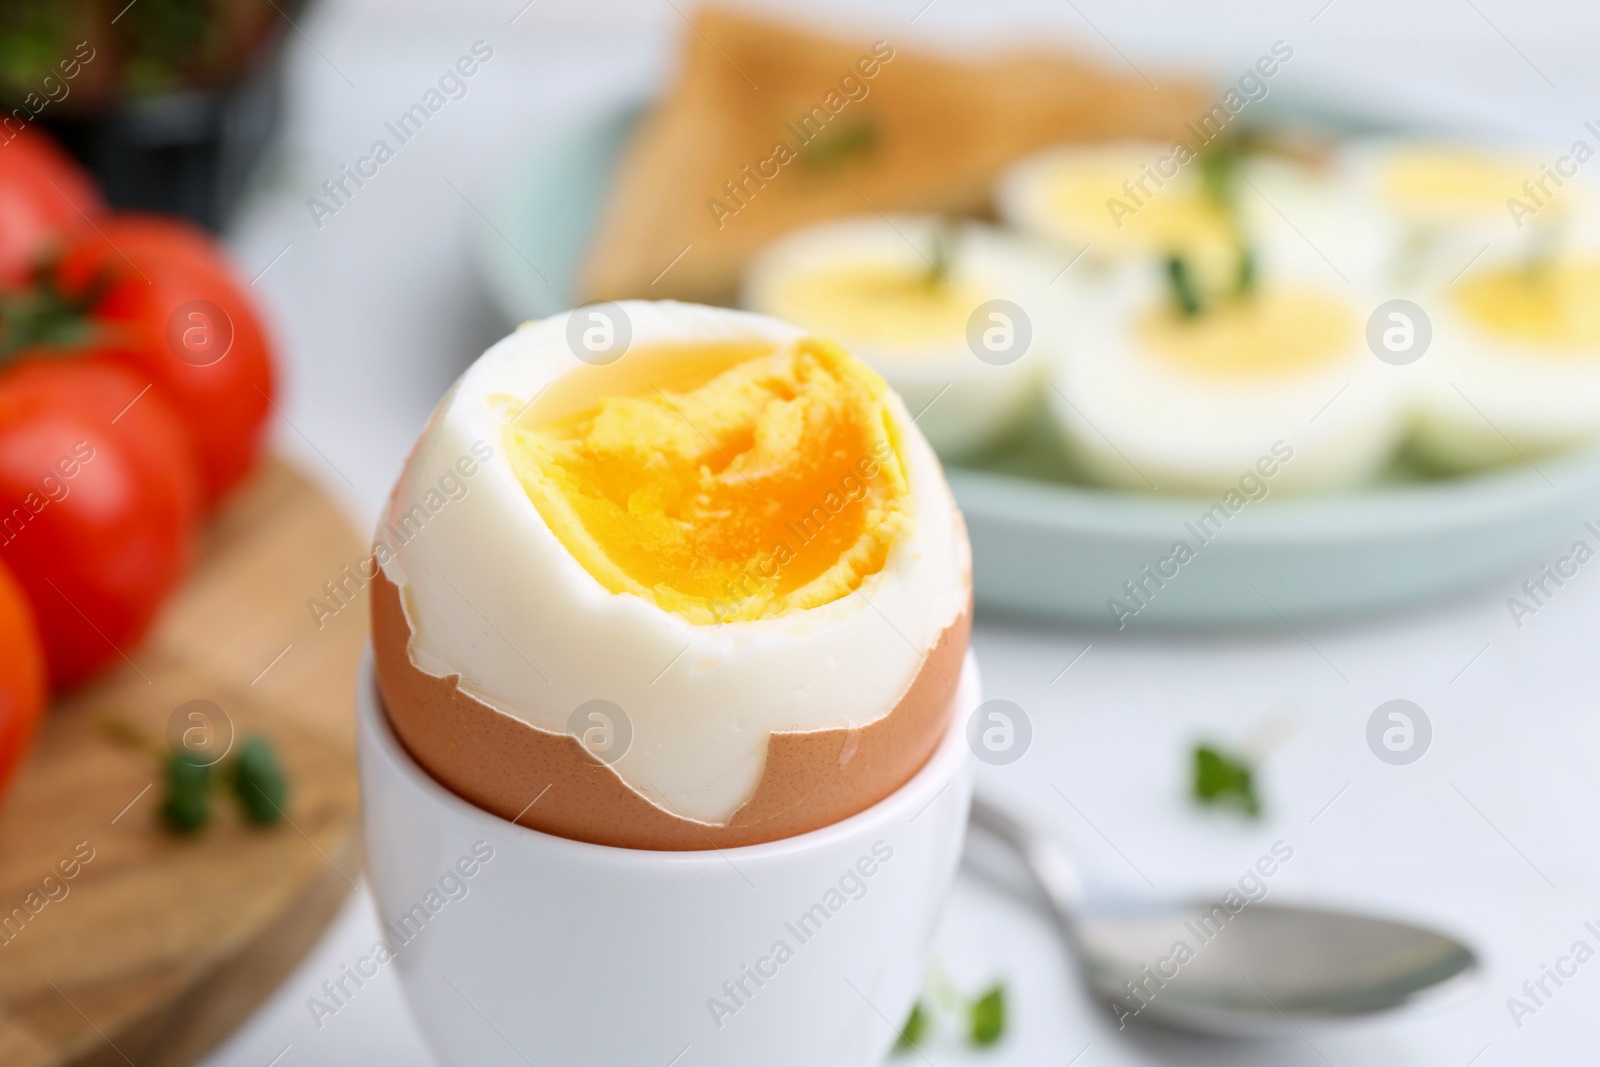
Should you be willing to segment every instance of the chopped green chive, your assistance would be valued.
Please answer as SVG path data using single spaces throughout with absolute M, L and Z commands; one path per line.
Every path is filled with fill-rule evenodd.
M 211 781 L 211 765 L 197 754 L 185 751 L 174 754 L 166 764 L 167 793 L 160 813 L 167 826 L 178 832 L 189 833 L 200 829 L 210 818 L 209 792 Z
M 1193 794 L 1196 801 L 1203 805 L 1231 805 L 1253 817 L 1260 816 L 1262 808 L 1255 786 L 1253 768 L 1242 758 L 1229 755 L 1207 743 L 1195 746 L 1193 765 Z
M 1230 141 L 1223 141 L 1201 153 L 1198 162 L 1202 190 L 1209 199 L 1220 208 L 1231 213 L 1235 211 L 1237 200 L 1237 187 L 1242 153 L 1239 145 Z
M 287 798 L 287 781 L 273 749 L 263 737 L 251 737 L 241 744 L 231 766 L 231 783 L 246 819 L 257 825 L 270 825 L 282 819 L 282 810 Z
M 856 156 L 868 154 L 876 147 L 878 140 L 878 126 L 869 118 L 864 118 L 851 122 L 845 122 L 829 128 L 801 146 L 798 155 L 804 167 L 825 167 L 840 163 Z
M 929 1018 L 920 1000 L 913 1007 L 901 1030 L 894 1047 L 896 1052 L 902 1052 L 915 1048 L 926 1036 L 929 1025 Z
M 969 1006 L 968 1011 L 970 1028 L 969 1035 L 972 1044 L 979 1047 L 993 1046 L 1003 1037 L 1006 1024 L 1005 990 L 1003 984 L 997 983 Z
M 949 274 L 953 266 L 956 244 L 958 235 L 955 224 L 949 219 L 941 219 L 934 228 L 932 236 L 928 271 L 924 280 L 928 288 L 934 289 L 949 283 Z
M 1235 289 L 1235 294 L 1242 297 L 1251 295 L 1255 289 L 1257 277 L 1257 262 L 1254 250 L 1246 244 L 1240 244 Z
M 1181 256 L 1173 254 L 1166 259 L 1166 274 L 1175 307 L 1183 317 L 1192 318 L 1198 315 L 1202 309 L 1202 305 L 1196 282 L 1186 260 Z

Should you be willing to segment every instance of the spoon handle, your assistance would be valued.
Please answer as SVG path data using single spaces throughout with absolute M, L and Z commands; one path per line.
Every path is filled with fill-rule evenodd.
M 1035 829 L 979 793 L 973 797 L 970 818 L 971 824 L 1012 849 L 1022 861 L 1035 882 L 1043 892 L 1055 916 L 1069 937 L 1075 941 L 1077 936 L 1077 919 L 1083 898 L 1083 886 L 1076 869 L 1063 848 L 1047 835 Z

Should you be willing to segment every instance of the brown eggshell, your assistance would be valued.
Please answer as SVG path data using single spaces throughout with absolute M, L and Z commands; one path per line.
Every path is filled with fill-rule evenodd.
M 762 776 L 753 793 L 725 826 L 680 817 L 649 802 L 568 734 L 546 731 L 496 709 L 458 688 L 459 674 L 441 678 L 424 673 L 411 662 L 408 647 L 412 632 L 400 589 L 380 570 L 372 586 L 372 634 L 379 685 L 391 727 L 412 758 L 444 786 L 477 806 L 540 832 L 597 844 L 638 849 L 680 851 L 736 847 L 782 839 L 824 827 L 864 810 L 899 788 L 921 768 L 945 736 L 969 638 L 971 605 L 947 628 L 891 712 L 862 728 L 772 733 Z

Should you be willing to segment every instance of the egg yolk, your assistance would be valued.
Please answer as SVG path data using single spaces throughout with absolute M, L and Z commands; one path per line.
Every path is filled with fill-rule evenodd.
M 1119 243 L 1145 250 L 1192 252 L 1218 245 L 1232 246 L 1232 230 L 1226 212 L 1200 195 L 1192 184 L 1182 183 L 1172 188 L 1157 188 L 1152 180 L 1134 197 L 1124 187 L 1124 183 L 1142 178 L 1141 160 L 1129 158 L 1115 163 L 1086 164 L 1064 167 L 1051 178 L 1049 201 L 1052 211 L 1095 243 Z
M 1426 152 L 1401 153 L 1392 158 L 1384 170 L 1383 189 L 1390 202 L 1404 211 L 1433 215 L 1444 213 L 1467 214 L 1502 213 L 1507 195 L 1520 189 L 1525 179 L 1535 171 L 1506 159 L 1467 152 L 1431 150 Z
M 1600 260 L 1554 262 L 1526 269 L 1506 268 L 1476 273 L 1456 285 L 1458 303 L 1468 319 L 1483 329 L 1506 340 L 1523 342 L 1552 353 L 1600 354 Z
M 799 273 L 782 284 L 778 299 L 788 315 L 812 328 L 881 349 L 933 344 L 959 343 L 965 332 L 969 315 L 986 298 L 959 279 L 944 280 L 930 271 L 883 265 L 859 265 Z
M 1192 374 L 1238 380 L 1260 378 L 1312 369 L 1334 361 L 1357 340 L 1357 317 L 1344 302 L 1314 291 L 1291 289 L 1265 291 L 1251 298 L 1217 304 L 1190 318 L 1164 307 L 1147 314 L 1137 329 L 1146 350 Z
M 516 474 L 546 523 L 576 560 L 607 589 L 640 596 L 699 625 L 779 617 L 845 598 L 884 567 L 891 548 L 908 534 L 912 522 L 907 478 L 883 380 L 835 343 L 810 338 L 734 365 L 694 388 L 601 398 L 594 408 L 534 428 L 508 427 L 508 454 Z

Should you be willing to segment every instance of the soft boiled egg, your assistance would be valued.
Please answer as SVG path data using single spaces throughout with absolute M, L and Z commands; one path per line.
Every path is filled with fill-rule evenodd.
M 1206 294 L 1198 310 L 1179 301 L 1152 266 L 1124 270 L 1104 289 L 1082 293 L 1069 349 L 1048 399 L 1076 458 L 1092 478 L 1135 489 L 1236 495 L 1248 483 L 1250 493 L 1342 487 L 1367 479 L 1392 455 L 1404 427 L 1403 390 L 1364 344 L 1364 311 L 1343 283 L 1328 284 L 1317 275 L 1278 275 L 1258 281 L 1252 292 Z
M 821 224 L 800 230 L 768 246 L 746 270 L 744 305 L 834 338 L 866 360 L 902 396 L 924 434 L 942 456 L 959 458 L 983 448 L 1018 423 L 1037 400 L 1041 366 L 1050 359 L 1056 334 L 1046 290 L 1063 266 L 1036 249 L 989 226 L 946 223 L 935 218 L 871 216 Z
M 1433 318 L 1434 339 L 1417 368 L 1424 371 L 1419 418 L 1414 432 L 1417 450 L 1431 463 L 1451 471 L 1531 459 L 1554 450 L 1600 440 L 1600 250 L 1592 247 L 1547 258 L 1486 257 L 1453 284 L 1442 286 L 1425 306 Z
M 479 357 L 440 402 L 406 463 L 377 534 L 372 636 L 380 688 L 393 730 L 422 768 L 465 799 L 524 826 L 589 843 L 683 851 L 751 844 L 811 831 L 867 808 L 909 780 L 948 729 L 969 632 L 971 555 L 964 526 L 937 459 L 903 405 L 878 375 L 838 344 L 766 316 L 676 303 L 625 302 L 569 312 L 526 325 Z

